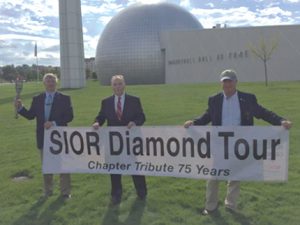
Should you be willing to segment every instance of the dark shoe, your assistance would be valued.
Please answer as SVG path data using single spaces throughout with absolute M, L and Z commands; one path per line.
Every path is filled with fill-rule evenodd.
M 51 197 L 53 194 L 53 192 L 51 191 L 44 193 L 43 197 L 46 198 Z
M 49 191 L 44 194 L 44 195 L 48 197 L 52 196 L 53 194 L 53 192 L 51 191 Z
M 112 205 L 116 205 L 120 204 L 121 200 L 121 196 L 117 195 L 113 195 L 115 196 L 112 196 L 111 201 Z
M 138 199 L 144 201 L 146 199 L 147 191 L 144 189 L 139 189 L 136 191 Z
M 137 196 L 139 200 L 144 201 L 146 200 L 146 194 L 138 194 Z
M 62 197 L 61 198 L 64 200 L 72 199 L 71 198 L 71 194 L 64 194 L 60 196 Z
M 41 202 L 42 202 L 46 201 L 49 197 L 53 195 L 52 193 L 46 193 L 41 196 L 40 197 L 38 201 Z

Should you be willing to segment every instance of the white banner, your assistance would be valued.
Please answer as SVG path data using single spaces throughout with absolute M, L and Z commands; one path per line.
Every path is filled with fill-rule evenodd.
M 288 172 L 289 132 L 280 126 L 270 126 L 266 127 L 260 126 L 228 126 L 224 127 L 212 126 L 193 126 L 187 129 L 177 126 L 153 126 L 149 127 L 136 127 L 129 129 L 125 127 L 107 127 L 94 130 L 89 127 L 55 127 L 45 131 L 44 144 L 44 150 L 43 173 L 96 173 L 121 174 L 182 177 L 200 179 L 239 180 L 287 181 Z

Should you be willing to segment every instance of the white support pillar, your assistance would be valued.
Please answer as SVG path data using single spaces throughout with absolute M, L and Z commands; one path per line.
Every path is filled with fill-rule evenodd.
M 80 0 L 59 0 L 59 11 L 60 33 L 60 61 L 61 83 L 61 88 L 80 88 L 85 87 L 85 72 L 84 55 L 83 38 L 82 25 L 81 8 L 81 4 Z

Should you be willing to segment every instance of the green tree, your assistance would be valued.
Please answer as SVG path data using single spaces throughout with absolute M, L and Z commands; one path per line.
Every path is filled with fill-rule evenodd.
M 93 72 L 92 74 L 92 78 L 93 80 L 97 80 L 97 76 L 96 72 Z
M 278 46 L 278 40 L 277 38 L 271 39 L 271 40 L 267 42 L 265 39 L 265 37 L 261 37 L 261 38 L 258 44 L 256 45 L 250 43 L 249 48 L 250 50 L 254 55 L 256 57 L 262 61 L 264 66 L 265 84 L 267 87 L 268 85 L 268 71 L 267 62 L 271 59 L 271 55 L 273 54 L 275 50 Z
M 14 65 L 13 64 L 11 65 L 7 65 L 2 67 L 2 73 L 3 71 L 2 77 L 4 80 L 9 81 L 15 80 L 15 79 L 17 75 L 18 74 Z
M 30 66 L 26 64 L 21 65 L 23 66 L 18 66 L 17 65 L 16 70 L 18 73 L 22 78 L 22 79 L 29 80 L 31 79 L 29 79 L 32 75 L 32 70 Z

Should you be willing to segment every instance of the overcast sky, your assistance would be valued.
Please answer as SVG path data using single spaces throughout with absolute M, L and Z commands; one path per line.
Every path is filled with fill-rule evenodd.
M 34 44 L 37 40 L 38 48 L 39 65 L 59 65 L 59 37 L 58 0 L 0 0 L 0 66 L 11 64 L 17 65 L 24 64 L 34 64 L 36 61 L 34 55 Z M 173 3 L 181 6 L 193 14 L 200 22 L 204 28 L 210 28 L 216 24 L 226 24 L 230 27 L 275 25 L 300 24 L 300 0 L 194 0 L 168 0 L 167 2 Z M 105 26 L 113 16 L 123 9 L 135 3 L 151 3 L 160 2 L 157 0 L 81 0 L 81 8 L 82 12 L 85 56 L 87 58 L 95 56 L 95 52 L 99 38 Z

